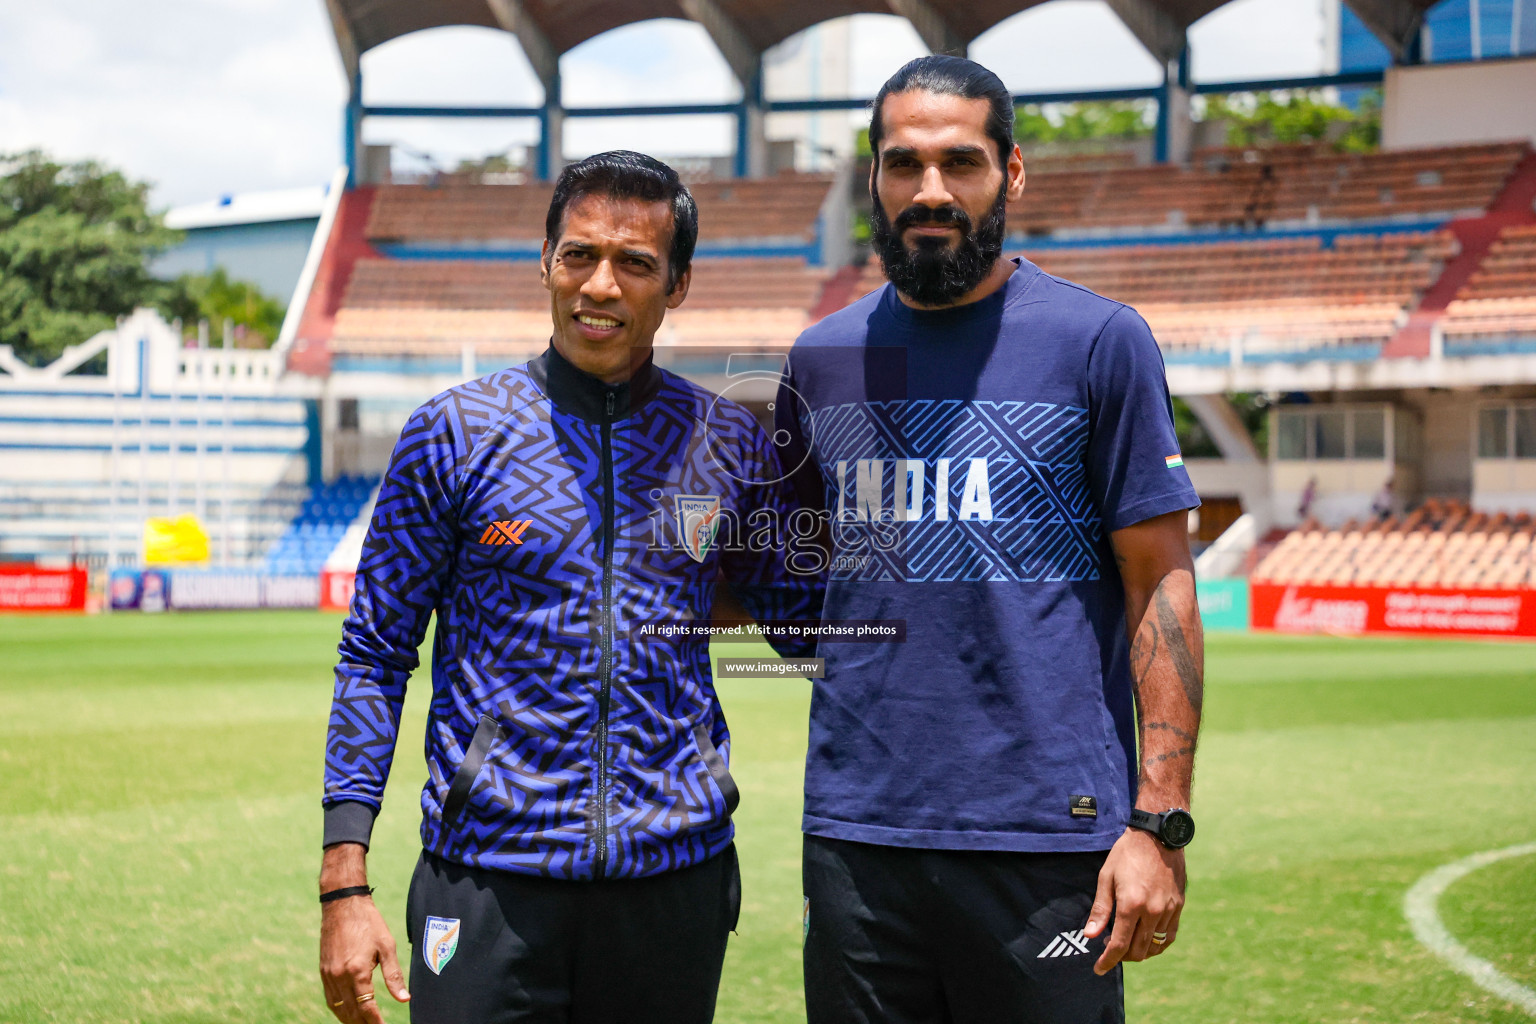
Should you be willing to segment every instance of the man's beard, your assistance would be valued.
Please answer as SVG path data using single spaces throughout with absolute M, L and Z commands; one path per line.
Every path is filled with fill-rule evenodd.
M 898 291 L 922 306 L 948 306 L 978 286 L 991 271 L 1001 255 L 1006 228 L 1006 182 L 999 189 L 994 204 L 976 228 L 965 211 L 952 204 L 937 208 L 916 204 L 901 212 L 892 225 L 876 192 L 873 196 L 872 238 L 887 275 Z M 920 237 L 910 249 L 901 239 L 905 229 L 917 225 L 954 225 L 961 236 L 952 248 L 944 238 Z

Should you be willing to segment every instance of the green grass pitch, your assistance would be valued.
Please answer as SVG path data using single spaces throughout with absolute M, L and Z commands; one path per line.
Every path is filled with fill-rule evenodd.
M 0 1022 L 325 1022 L 316 966 L 319 793 L 323 737 L 339 618 L 310 612 L 74 618 L 0 618 Z M 1400 911 L 1404 892 L 1428 870 L 1475 852 L 1536 840 L 1536 646 L 1215 635 L 1209 639 L 1207 712 L 1194 801 L 1201 832 L 1189 855 L 1191 887 L 1180 941 L 1167 956 L 1126 971 L 1131 1019 L 1160 1022 L 1492 1022 L 1530 1019 L 1447 969 L 1414 941 Z M 722 683 L 743 799 L 737 820 L 746 894 L 739 934 L 732 939 L 717 1019 L 725 1023 L 802 1021 L 799 987 L 800 906 L 798 817 L 808 689 L 804 681 Z M 1497 863 L 1454 884 L 1440 905 L 1448 929 L 1525 986 L 1536 986 L 1536 857 Z M 370 865 L 379 900 L 404 950 L 403 895 L 416 853 L 425 678 L 415 687 Z M 405 1022 L 406 1012 L 386 1001 L 388 1020 Z

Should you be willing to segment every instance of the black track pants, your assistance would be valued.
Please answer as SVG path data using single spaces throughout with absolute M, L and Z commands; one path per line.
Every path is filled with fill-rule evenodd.
M 1100 978 L 1092 970 L 1111 928 L 1095 941 L 1082 937 L 1106 852 L 1050 854 L 939 851 L 880 846 L 805 836 L 803 869 L 807 922 L 804 956 L 807 1024 L 1122 1024 L 1124 1017 L 1121 967 Z
M 704 863 L 649 878 L 575 882 L 467 868 L 424 853 L 413 875 L 406 913 L 411 946 L 411 1020 L 417 1024 L 708 1024 L 712 1020 L 728 933 L 735 927 L 740 903 L 740 879 L 734 847 Z

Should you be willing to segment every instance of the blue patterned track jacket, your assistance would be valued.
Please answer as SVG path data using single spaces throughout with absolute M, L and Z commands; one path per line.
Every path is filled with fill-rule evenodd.
M 407 681 L 431 615 L 436 613 L 421 836 L 425 848 L 450 861 L 485 868 L 567 879 L 647 876 L 701 862 L 730 844 L 736 789 L 727 769 L 730 739 L 712 681 L 707 636 L 657 638 L 655 628 L 707 622 L 721 575 L 755 619 L 817 619 L 822 580 L 790 572 L 783 531 L 793 511 L 773 448 L 750 412 L 648 363 L 632 382 L 610 386 L 576 369 L 551 348 L 538 359 L 446 391 L 415 411 L 405 426 L 383 482 L 362 553 L 355 597 L 344 625 L 326 748 L 324 842 L 368 842 L 389 773 Z M 780 647 L 785 655 L 810 656 L 815 642 Z M 764 544 L 769 519 L 781 533 Z

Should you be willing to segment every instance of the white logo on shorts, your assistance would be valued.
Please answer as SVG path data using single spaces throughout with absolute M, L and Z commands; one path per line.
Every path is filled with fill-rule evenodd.
M 429 916 L 426 920 L 423 943 L 423 953 L 424 961 L 434 974 L 439 974 L 456 952 L 460 931 L 460 920 Z
M 1088 941 L 1085 937 L 1083 929 L 1059 933 L 1036 958 L 1071 956 L 1088 953 Z

